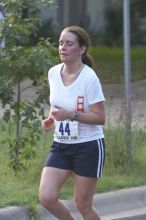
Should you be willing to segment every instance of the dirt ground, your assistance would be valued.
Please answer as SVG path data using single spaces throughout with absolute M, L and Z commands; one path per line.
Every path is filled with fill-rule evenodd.
M 131 107 L 132 120 L 132 124 L 133 128 L 136 127 L 134 128 L 138 127 L 146 131 L 146 80 L 142 80 L 137 82 L 131 83 L 131 97 L 130 101 Z M 106 99 L 107 122 L 109 121 L 113 123 L 113 122 L 117 121 L 120 122 L 120 119 L 124 113 L 125 109 L 125 101 L 126 97 L 125 92 L 124 85 L 121 85 L 116 84 L 112 85 L 103 85 L 103 89 Z
M 136 101 L 136 100 L 138 101 L 142 101 L 146 102 L 146 80 L 141 80 L 143 81 L 139 81 L 137 82 L 131 83 L 131 91 L 132 99 Z M 113 98 L 118 99 L 124 99 L 125 94 L 124 85 L 118 84 L 112 84 L 108 85 L 103 85 L 103 88 L 105 96 L 107 99 L 113 96 Z
M 124 85 L 118 84 L 111 84 L 109 85 L 101 85 L 103 86 L 103 90 L 106 100 L 106 108 L 107 120 L 110 116 L 110 120 L 114 121 L 118 118 L 120 117 L 123 112 L 124 106 L 125 94 Z M 142 80 L 137 82 L 131 83 L 131 107 L 133 120 L 137 122 L 133 122 L 139 124 L 138 126 L 145 128 L 146 130 L 146 80 Z M 34 99 L 36 96 L 36 89 L 34 86 L 33 88 L 29 88 L 25 90 L 22 94 L 22 99 L 30 100 L 30 101 Z M 22 88 L 30 87 L 28 86 L 31 85 L 31 81 L 26 81 L 21 84 Z M 3 110 L 0 104 L 0 119 L 3 115 Z

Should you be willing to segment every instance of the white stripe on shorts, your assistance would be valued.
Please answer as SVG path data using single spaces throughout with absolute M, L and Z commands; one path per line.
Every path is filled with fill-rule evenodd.
M 99 139 L 97 140 L 98 144 L 98 148 L 99 152 L 98 163 L 97 172 L 97 176 L 98 178 L 102 176 L 103 165 L 104 161 L 104 151 L 102 139 Z

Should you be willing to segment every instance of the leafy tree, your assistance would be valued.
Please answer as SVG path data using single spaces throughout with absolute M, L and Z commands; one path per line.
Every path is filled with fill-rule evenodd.
M 40 8 L 45 5 L 48 8 L 52 1 L 46 0 L 5 0 L 0 3 L 4 11 L 5 16 L 0 25 L 0 39 L 5 39 L 5 48 L 0 48 L 0 97 L 3 107 L 7 106 L 7 110 L 5 110 L 3 119 L 9 126 L 9 136 L 6 141 L 9 145 L 10 151 L 10 163 L 12 168 L 16 171 L 21 168 L 25 168 L 29 165 L 31 158 L 35 156 L 35 148 L 40 137 L 39 133 L 40 121 L 44 116 L 44 105 L 47 104 L 48 96 L 48 87 L 46 79 L 46 74 L 50 66 L 57 62 L 56 47 L 50 43 L 50 39 L 40 39 L 36 45 L 31 46 L 30 39 L 32 35 L 36 36 L 42 23 L 40 16 Z M 29 86 L 36 86 L 39 88 L 36 100 L 30 101 L 26 100 L 22 100 L 22 94 Z M 29 78 L 30 84 L 28 87 L 21 89 L 21 82 Z M 16 90 L 13 88 L 16 87 Z

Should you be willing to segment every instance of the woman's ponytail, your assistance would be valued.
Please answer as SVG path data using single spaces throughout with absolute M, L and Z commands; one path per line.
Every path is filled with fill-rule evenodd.
M 92 64 L 93 66 L 91 58 L 90 58 L 86 53 L 82 55 L 82 62 L 92 68 Z

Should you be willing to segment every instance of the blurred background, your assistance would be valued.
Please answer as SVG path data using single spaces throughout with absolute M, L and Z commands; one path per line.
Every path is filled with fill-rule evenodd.
M 62 29 L 67 26 L 74 25 L 78 25 L 83 27 L 89 32 L 92 39 L 92 43 L 96 45 L 118 46 L 122 46 L 123 42 L 123 0 L 91 0 L 93 1 L 87 0 L 73 0 L 75 1 L 67 0 L 54 0 L 49 9 L 43 8 L 41 11 L 41 15 L 47 28 L 43 28 L 42 32 L 47 36 L 50 36 L 54 34 L 55 37 L 59 35 Z M 131 25 L 131 42 L 133 46 L 146 46 L 146 0 L 130 0 Z
M 125 106 L 125 91 L 124 50 L 123 17 L 123 0 L 13 0 L 0 0 L 0 134 L 0 174 L 1 178 L 0 187 L 0 208 L 12 204 L 27 204 L 33 208 L 38 201 L 38 197 L 37 193 L 39 182 L 40 174 L 53 137 L 52 133 L 43 133 L 41 129 L 41 120 L 48 116 L 49 104 L 49 91 L 47 75 L 48 69 L 59 62 L 58 51 L 58 38 L 63 28 L 72 25 L 79 25 L 87 30 L 91 38 L 91 46 L 89 49 L 89 53 L 93 61 L 93 67 L 102 84 L 106 100 L 106 122 L 104 129 L 107 144 L 105 169 L 103 177 L 97 188 L 97 192 L 103 192 L 126 187 L 145 185 L 146 179 L 145 171 L 146 169 L 146 55 L 146 0 L 132 0 L 128 1 L 130 10 L 130 75 L 129 79 L 130 95 L 128 98 L 129 104 L 128 115 Z M 73 190 L 73 178 L 65 186 L 61 195 L 64 198 L 71 198 Z

